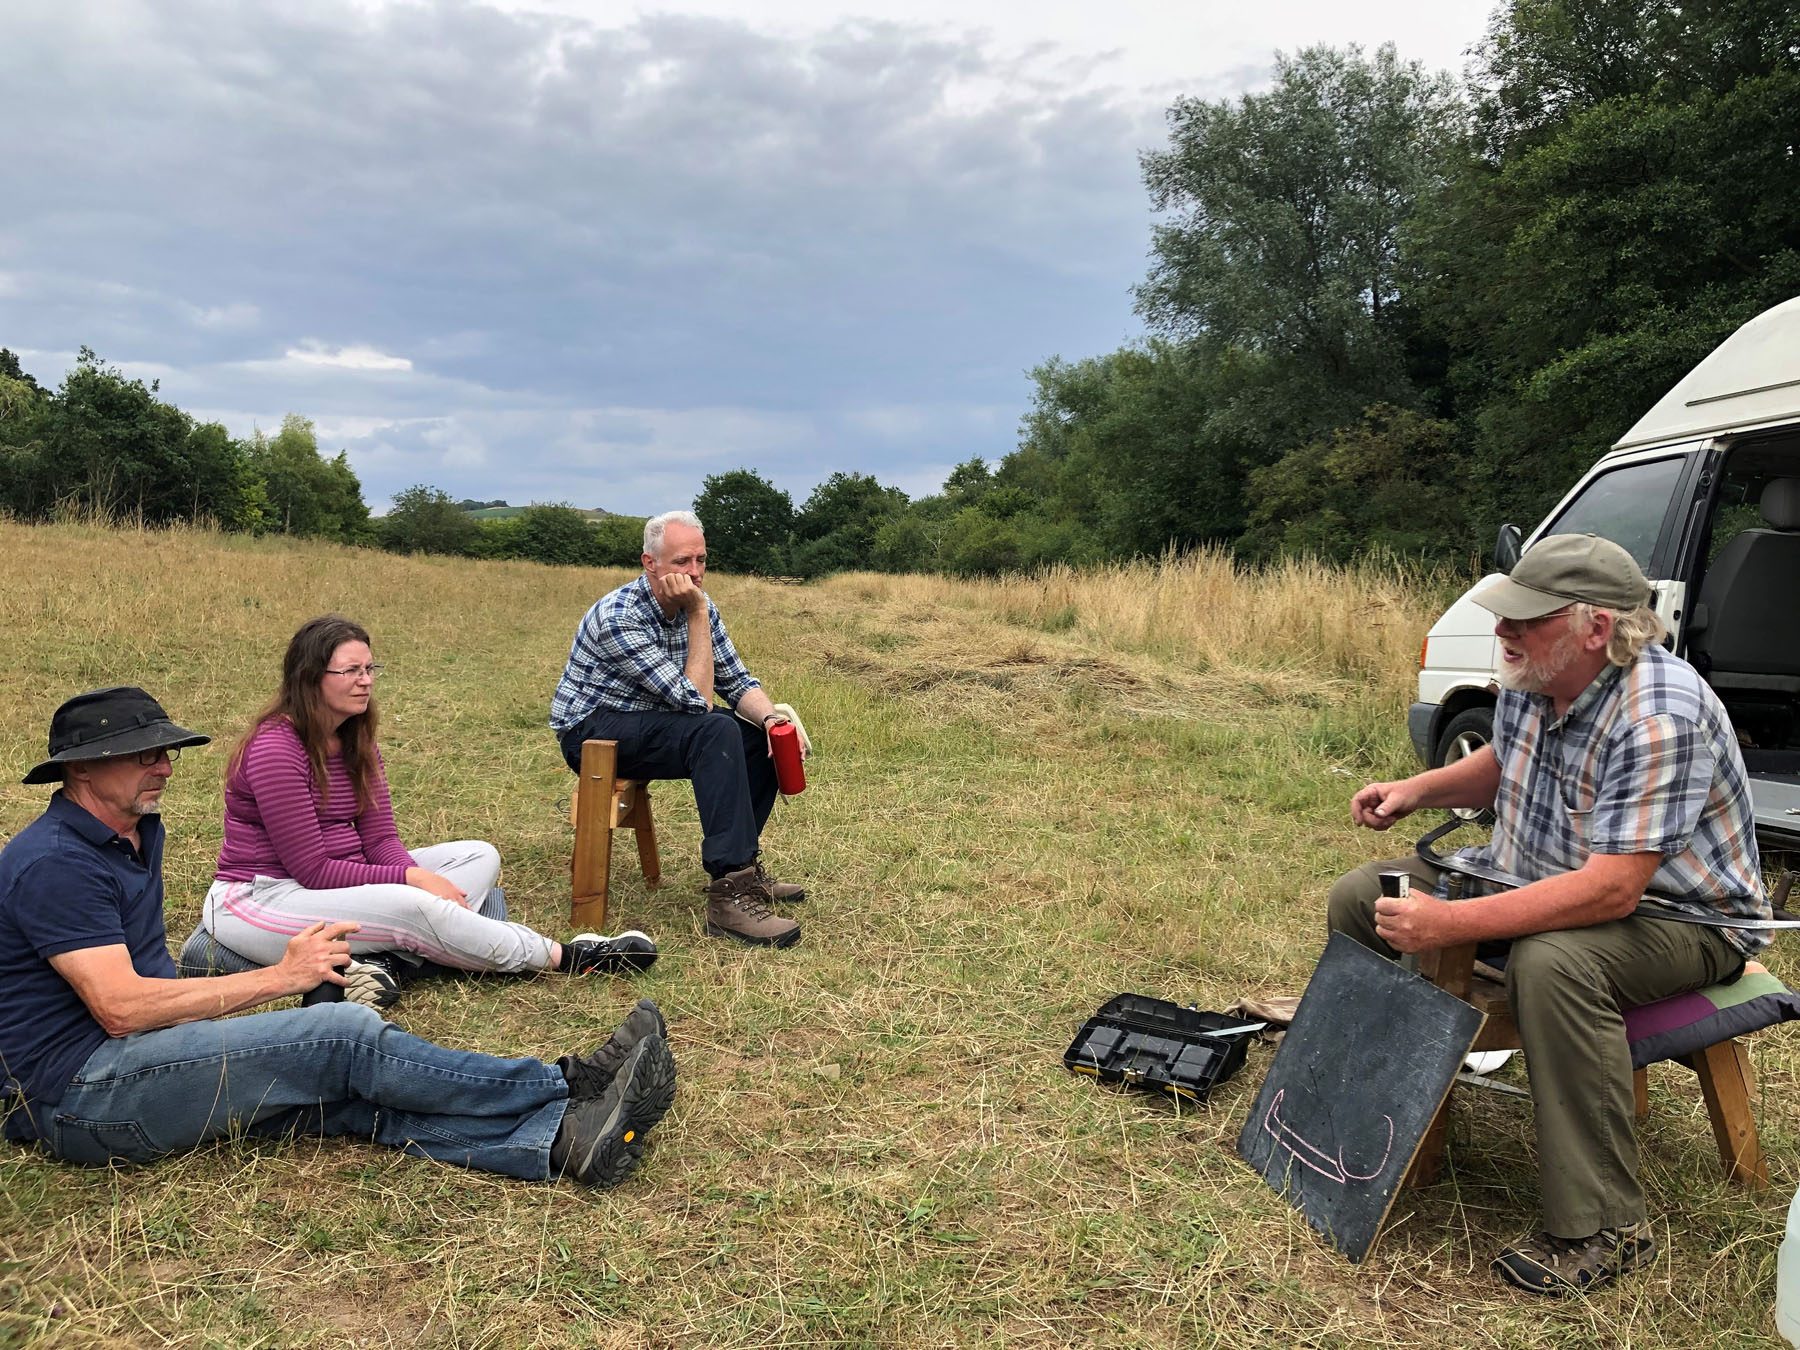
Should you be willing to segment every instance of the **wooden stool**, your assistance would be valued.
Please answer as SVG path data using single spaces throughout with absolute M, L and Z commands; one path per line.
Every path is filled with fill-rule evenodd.
M 1745 1044 L 1741 1037 L 1721 1041 L 1681 1057 L 1679 1061 L 1696 1072 L 1727 1178 L 1755 1186 L 1769 1185 L 1751 1105 L 1755 1086 Z M 1503 985 L 1475 974 L 1475 944 L 1420 954 L 1420 973 L 1433 983 L 1487 1013 L 1487 1021 L 1472 1047 L 1473 1051 L 1512 1050 L 1523 1048 Z M 1414 1187 L 1433 1183 L 1441 1173 L 1450 1099 L 1448 1095 L 1424 1137 L 1404 1185 Z M 1647 1070 L 1641 1067 L 1634 1072 L 1635 1113 L 1640 1120 L 1648 1114 Z
M 570 802 L 570 820 L 575 829 L 570 922 L 577 931 L 605 931 L 613 830 L 631 828 L 636 834 L 638 856 L 647 888 L 654 889 L 660 885 L 660 864 L 647 781 L 615 778 L 617 742 L 604 740 L 588 740 L 583 743 L 580 777 Z

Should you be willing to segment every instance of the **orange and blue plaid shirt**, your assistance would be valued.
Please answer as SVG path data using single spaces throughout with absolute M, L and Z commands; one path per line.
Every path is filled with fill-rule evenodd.
M 1678 907 L 1740 918 L 1772 917 L 1763 891 L 1747 775 L 1733 728 L 1714 692 L 1690 665 L 1653 643 L 1629 667 L 1607 666 L 1558 719 L 1549 696 L 1502 690 L 1496 707 L 1492 747 L 1501 771 L 1492 841 L 1457 855 L 1534 881 L 1580 868 L 1592 853 L 1618 855 L 1659 851 L 1664 856 L 1647 889 Z M 1721 934 L 1747 957 L 1769 943 L 1768 933 L 1720 928 Z
M 685 674 L 689 630 L 686 614 L 665 615 L 643 575 L 603 597 L 590 608 L 576 629 L 565 671 L 553 696 L 550 725 L 559 734 L 578 723 L 597 707 L 617 711 L 671 711 L 704 714 L 711 706 Z M 747 690 L 761 686 L 745 667 L 729 637 L 717 609 L 709 598 L 707 604 L 714 659 L 714 689 L 734 708 Z

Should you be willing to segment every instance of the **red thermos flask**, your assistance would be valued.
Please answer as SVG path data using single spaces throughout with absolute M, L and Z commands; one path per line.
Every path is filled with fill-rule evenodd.
M 806 785 L 798 732 L 793 724 L 784 722 L 773 726 L 768 733 L 780 792 L 788 797 L 803 792 Z

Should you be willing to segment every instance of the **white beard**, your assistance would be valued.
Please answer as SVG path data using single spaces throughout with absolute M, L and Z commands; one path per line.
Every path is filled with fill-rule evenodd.
M 1495 678 L 1503 688 L 1527 693 L 1541 693 L 1581 657 L 1579 638 L 1571 624 L 1543 658 L 1535 661 L 1528 657 L 1515 665 L 1503 665 Z

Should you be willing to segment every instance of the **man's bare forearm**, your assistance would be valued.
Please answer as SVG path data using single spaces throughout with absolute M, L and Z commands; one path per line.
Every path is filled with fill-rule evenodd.
M 763 723 L 774 714 L 774 706 L 766 692 L 758 686 L 744 691 L 734 709 L 741 717 L 754 722 Z
M 684 673 L 709 706 L 714 698 L 714 657 L 709 613 L 704 603 L 698 609 L 688 610 L 688 650 Z
M 1411 782 L 1417 794 L 1416 808 L 1492 808 L 1497 794 L 1500 776 L 1498 762 L 1490 749 L 1483 747 L 1474 753 L 1445 766 L 1416 775 Z
M 1581 869 L 1548 877 L 1509 892 L 1450 903 L 1416 893 L 1406 898 L 1382 898 L 1376 902 L 1377 933 L 1403 951 L 1432 950 L 1475 941 L 1519 938 L 1538 933 L 1582 928 L 1630 915 L 1663 858 L 1656 852 L 1627 855 L 1591 855 Z
M 124 946 L 82 949 L 50 958 L 51 964 L 71 985 L 109 1036 L 119 1036 L 222 1016 L 299 992 L 293 985 L 294 975 L 279 965 L 227 975 L 179 980 L 139 976 L 132 966 Z
M 143 979 L 136 997 L 126 1000 L 134 1024 L 125 1032 L 110 1032 L 115 1035 L 219 1017 L 288 996 L 296 991 L 280 986 L 275 967 L 238 973 L 187 980 Z

